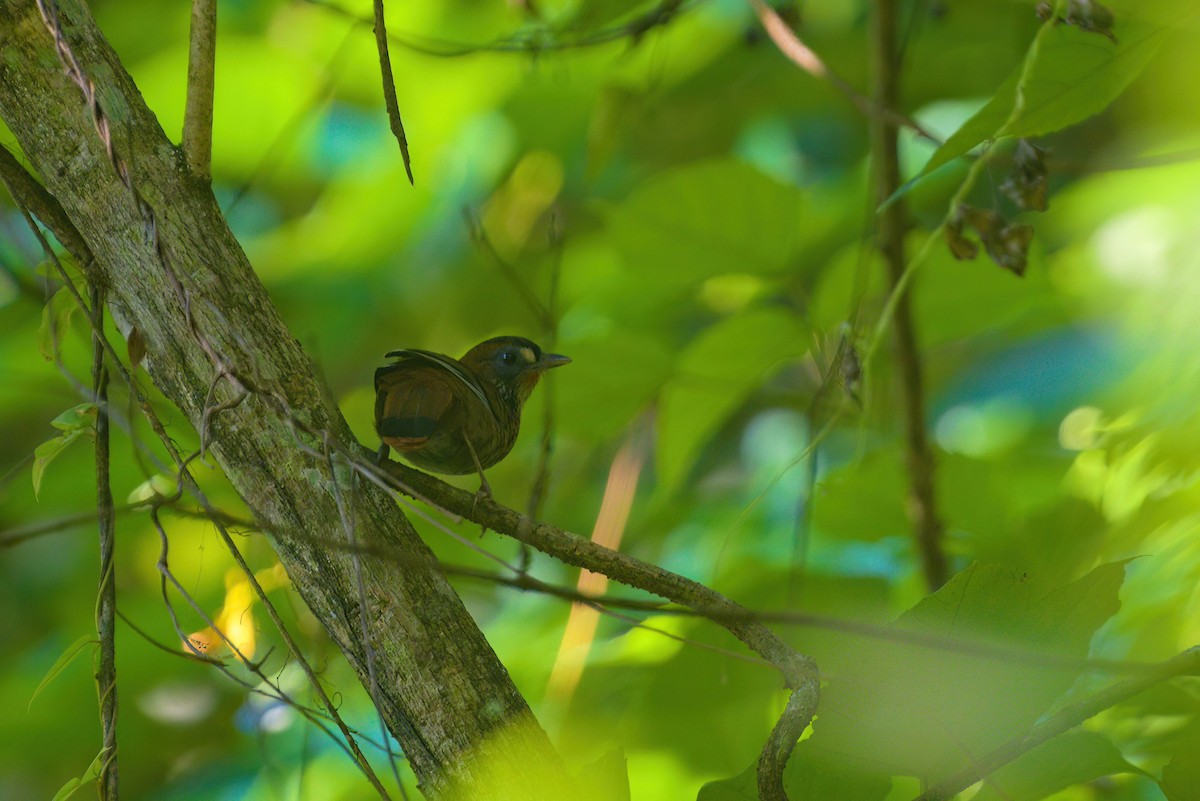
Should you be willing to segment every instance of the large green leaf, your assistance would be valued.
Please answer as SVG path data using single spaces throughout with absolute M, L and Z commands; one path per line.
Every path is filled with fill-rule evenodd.
M 1072 731 L 1042 744 L 989 776 L 983 787 L 971 801 L 1037 801 L 1071 786 L 1118 773 L 1142 772 L 1126 760 L 1107 738 L 1092 731 Z
M 659 175 L 642 184 L 610 214 L 610 230 L 628 268 L 638 272 L 638 280 L 686 283 L 722 273 L 779 273 L 794 265 L 793 259 L 801 233 L 802 194 L 795 188 L 780 183 L 742 162 L 729 159 L 705 162 Z
M 664 484 L 670 486 L 685 478 L 698 451 L 719 426 L 746 398 L 753 389 L 760 386 L 771 370 L 786 360 L 799 357 L 807 350 L 809 337 L 791 314 L 779 309 L 750 310 L 728 318 L 706 330 L 687 346 L 680 357 L 675 375 L 662 393 L 659 445 L 659 468 Z
M 1143 69 L 1165 39 L 1170 29 L 1166 26 L 1148 23 L 1133 17 L 1122 17 L 1117 24 L 1118 43 L 1068 25 L 1053 25 L 1039 33 L 1039 48 L 1025 84 L 1025 100 L 1020 115 L 1010 122 L 1024 65 L 1020 65 L 985 106 L 969 119 L 933 154 L 920 175 L 926 175 L 988 139 L 1003 136 L 1027 137 L 1047 134 L 1080 122 L 1104 110 Z
M 1200 759 L 1196 758 L 1200 750 L 1200 728 L 1193 724 L 1178 744 L 1171 759 L 1163 769 L 1160 786 L 1168 801 L 1200 801 Z
M 1086 657 L 1091 636 L 1119 607 L 1117 597 L 1124 575 L 1124 563 L 1105 564 L 1075 582 L 1056 588 L 1009 568 L 975 565 L 955 576 L 947 585 L 909 610 L 894 625 L 898 636 L 932 641 L 851 640 L 844 649 L 822 660 L 822 671 L 833 677 L 823 695 L 820 713 L 814 727 L 813 744 L 850 758 L 875 760 L 885 772 L 937 779 L 967 765 L 972 754 L 982 754 L 1029 728 L 1075 680 L 1080 673 L 1073 661 Z

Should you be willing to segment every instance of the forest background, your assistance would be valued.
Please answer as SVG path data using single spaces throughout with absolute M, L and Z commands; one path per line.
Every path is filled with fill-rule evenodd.
M 209 164 L 203 110 L 187 112 L 191 18 L 214 5 L 108 0 L 12 0 L 0 8 L 0 138 L 7 195 L 0 199 L 0 644 L 0 798 L 24 800 L 102 791 L 152 799 L 350 799 L 418 793 L 452 798 L 441 777 L 462 769 L 466 782 L 580 774 L 597 799 L 794 798 L 1200 799 L 1198 645 L 1200 373 L 1195 354 L 1200 285 L 1200 15 L 1188 0 L 808 1 L 774 6 L 736 0 L 389 4 L 386 13 L 397 117 L 388 118 L 372 4 L 330 0 L 219 2 Z M 389 350 L 414 346 L 455 355 L 494 334 L 521 334 L 574 359 L 533 394 L 516 450 L 488 474 L 497 503 L 555 527 L 550 532 L 471 499 L 478 478 L 451 479 L 464 495 L 406 473 L 372 474 L 329 409 L 339 408 L 357 442 L 374 450 L 372 373 Z M 500 718 L 521 719 L 522 697 L 540 725 L 533 745 L 474 741 L 487 727 L 462 716 L 458 759 L 407 762 L 382 736 L 379 711 L 399 736 L 413 673 L 412 653 L 353 641 L 362 609 L 381 615 L 385 565 L 446 575 L 515 685 Z M 372 542 L 372 520 L 396 513 L 364 498 L 396 483 L 422 497 L 401 507 L 441 565 Z M 196 213 L 212 197 L 266 292 L 260 296 L 206 249 L 224 228 L 219 216 Z M 270 501 L 272 480 L 324 507 L 324 517 Z M 115 534 L 97 490 L 97 448 L 107 448 Z M 554 534 L 574 531 L 642 561 L 617 561 Z M 343 582 L 320 586 L 312 545 L 341 566 Z M 739 602 L 739 608 L 649 569 L 649 562 Z M 804 735 L 781 778 L 767 756 Z M 180 141 L 185 118 L 201 120 L 182 153 L 158 145 Z M 32 172 L 66 208 L 38 205 Z M 98 689 L 115 668 L 120 715 Z M 110 376 L 106 403 L 95 405 L 96 363 Z M 237 449 L 261 434 L 275 444 L 251 457 Z M 91 332 L 105 303 L 101 356 Z M 513 749 L 540 757 L 491 765 Z

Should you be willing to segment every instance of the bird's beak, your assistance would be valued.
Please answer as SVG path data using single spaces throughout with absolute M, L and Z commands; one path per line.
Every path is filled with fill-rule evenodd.
M 568 364 L 572 361 L 569 357 L 557 354 L 549 353 L 543 353 L 537 362 L 533 365 L 537 370 L 542 371 Z

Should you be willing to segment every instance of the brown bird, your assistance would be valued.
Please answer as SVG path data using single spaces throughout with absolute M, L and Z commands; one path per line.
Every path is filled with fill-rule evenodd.
M 400 360 L 376 370 L 374 382 L 376 393 L 375 415 L 376 429 L 382 440 L 378 455 L 381 463 L 393 447 L 412 465 L 438 473 L 459 475 L 477 471 L 481 479 L 480 493 L 491 494 L 483 471 L 507 456 L 518 437 L 522 407 L 545 370 L 570 363 L 569 357 L 543 352 L 534 342 L 520 337 L 504 336 L 487 340 L 469 350 L 460 360 L 423 350 L 403 349 L 385 355 Z

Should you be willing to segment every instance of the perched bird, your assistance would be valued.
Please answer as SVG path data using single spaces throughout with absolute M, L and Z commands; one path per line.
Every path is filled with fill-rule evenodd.
M 390 448 L 394 448 L 412 465 L 442 474 L 466 474 L 477 470 L 481 479 L 481 494 L 491 494 L 483 471 L 506 457 L 518 437 L 522 407 L 545 370 L 570 363 L 569 357 L 543 352 L 534 342 L 520 337 L 504 336 L 487 340 L 470 349 L 460 360 L 423 350 L 407 349 L 390 352 L 385 357 L 400 360 L 376 370 L 374 382 L 376 394 L 375 415 L 376 429 L 383 442 L 379 450 L 379 461 L 386 459 Z

